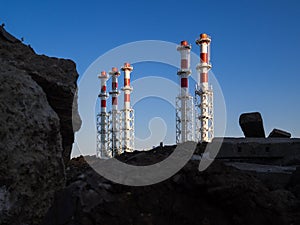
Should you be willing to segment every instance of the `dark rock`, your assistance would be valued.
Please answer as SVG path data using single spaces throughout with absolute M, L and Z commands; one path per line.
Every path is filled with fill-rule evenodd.
M 261 115 L 259 112 L 254 112 L 250 113 L 242 113 L 239 119 L 239 123 L 243 132 L 246 138 L 247 137 L 265 137 L 265 133 L 264 129 L 263 122 Z
M 79 185 L 76 187 L 80 188 L 80 184 L 73 183 L 75 184 L 66 189 L 58 191 L 55 196 L 54 203 L 45 217 L 42 223 L 46 225 L 47 224 L 65 224 L 69 223 L 70 225 L 70 222 L 75 220 L 74 214 L 75 216 L 77 211 L 77 210 L 81 210 L 79 204 L 79 199 L 77 195 L 76 198 L 73 194 L 73 191 L 76 191 L 75 185 Z M 55 208 L 59 207 L 64 210 L 57 211 L 53 211 L 53 209 L 57 209 Z
M 54 193 L 65 186 L 65 172 L 63 158 L 66 163 L 70 158 L 71 148 L 74 138 L 74 131 L 79 129 L 81 122 L 77 110 L 77 87 L 76 83 L 78 76 L 74 63 L 69 60 L 59 59 L 35 54 L 32 48 L 23 44 L 17 39 L 8 33 L 1 26 L 0 31 L 0 137 L 0 225 L 39 224 L 53 202 Z M 75 118 L 72 122 L 72 113 Z
M 296 196 L 300 199 L 300 166 L 298 166 L 292 175 L 289 182 L 288 186 L 289 190 L 291 190 L 295 195 Z
M 268 138 L 289 138 L 291 137 L 291 133 L 278 129 L 273 129 L 271 133 L 269 134 Z
M 274 191 L 272 191 L 272 193 L 274 196 L 274 198 L 278 198 L 280 201 L 277 202 L 278 205 L 281 210 L 283 210 L 287 207 L 293 207 L 297 206 L 297 199 L 292 192 L 291 192 L 287 190 L 282 189 L 278 189 Z
M 19 40 L 7 32 L 4 28 L 4 24 L 2 24 L 2 26 L 0 28 L 0 36 L 4 37 L 6 40 L 12 43 L 16 43 L 21 41 Z
M 68 216 L 69 221 L 65 223 L 45 223 L 44 225 L 74 224 L 79 225 L 87 223 L 94 224 L 170 224 L 174 225 L 185 224 L 215 224 L 222 225 L 241 224 L 246 225 L 275 224 L 290 224 L 291 220 L 290 215 L 294 218 L 295 214 L 288 214 L 289 200 L 296 201 L 289 192 L 280 192 L 277 197 L 276 193 L 268 190 L 263 184 L 252 176 L 244 173 L 234 168 L 215 161 L 205 172 L 198 172 L 198 161 L 192 160 L 180 171 L 168 180 L 154 185 L 142 187 L 133 187 L 116 184 L 105 179 L 98 174 L 80 157 L 70 161 L 67 169 L 68 185 L 64 191 L 73 194 L 72 200 L 63 196 L 56 202 L 48 213 L 48 218 L 56 218 L 64 215 L 57 215 L 58 212 L 63 212 L 65 206 L 58 203 L 67 201 L 73 202 L 77 199 L 76 213 Z M 147 152 L 138 152 L 122 154 L 119 159 L 135 165 L 148 165 L 152 162 L 158 162 L 173 150 L 161 148 Z M 96 157 L 92 163 L 97 163 Z M 92 161 L 90 156 L 88 161 Z
M 46 94 L 47 100 L 50 105 L 60 118 L 60 132 L 62 136 L 63 156 L 65 162 L 69 161 L 71 152 L 72 145 L 74 141 L 74 131 L 77 131 L 80 127 L 81 121 L 77 111 L 77 85 L 76 83 L 78 76 L 75 63 L 69 60 L 54 58 L 35 54 L 32 48 L 25 45 L 4 30 L 4 28 L 0 28 L 0 59 L 3 63 L 5 62 L 13 67 L 26 72 L 43 90 Z M 73 124 L 72 123 L 72 112 L 74 117 Z
M 59 118 L 54 110 L 49 105 L 45 94 L 40 86 L 31 78 L 26 71 L 16 68 L 0 57 L 0 140 L 0 225 L 35 224 L 39 224 L 41 220 L 52 203 L 55 191 L 64 187 L 65 181 L 64 165 L 62 158 L 62 144 L 60 129 Z

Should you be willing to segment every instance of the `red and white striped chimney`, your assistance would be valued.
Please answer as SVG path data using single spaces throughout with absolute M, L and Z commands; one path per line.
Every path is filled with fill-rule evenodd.
M 108 96 L 107 89 L 107 83 L 106 85 L 108 78 L 108 77 L 105 71 L 102 71 L 100 75 L 97 77 L 100 79 L 101 83 L 101 90 L 99 96 L 101 100 L 101 112 L 106 113 L 107 111 L 107 106 L 106 104 Z
M 108 95 L 106 82 L 107 84 L 108 77 L 105 71 L 102 71 L 100 75 L 98 77 L 100 80 L 100 91 L 99 95 L 100 101 L 100 108 L 101 108 L 100 112 L 97 117 L 97 156 L 101 158 L 108 158 L 109 156 L 108 143 L 108 123 L 107 102 Z
M 211 40 L 209 36 L 208 35 L 203 33 L 204 34 L 200 34 L 200 38 L 195 42 L 200 46 L 200 62 L 198 70 L 200 73 L 200 85 L 203 89 L 207 89 L 208 87 L 209 78 L 208 73 L 211 68 L 210 59 L 210 44 Z
M 111 75 L 112 79 L 112 91 L 110 93 L 112 96 L 112 111 L 116 110 L 117 112 L 118 108 L 118 97 L 119 93 L 118 88 L 118 78 L 120 75 L 120 71 L 119 73 L 118 68 L 114 67 L 113 67 L 111 72 L 109 74 Z
M 178 109 L 176 110 L 181 114 L 176 117 L 180 117 L 180 120 L 178 121 L 180 125 L 180 130 L 176 131 L 176 141 L 179 142 L 183 143 L 187 141 L 193 140 L 193 132 L 190 131 L 189 124 L 191 122 L 192 118 L 190 118 L 191 113 L 190 110 L 191 110 L 189 106 L 190 104 L 190 100 L 192 100 L 192 98 L 189 94 L 189 82 L 188 80 L 191 73 L 190 66 L 190 56 L 191 46 L 188 42 L 184 40 L 185 41 L 181 41 L 180 45 L 177 47 L 177 51 L 179 51 L 181 56 L 181 62 L 180 69 L 177 73 L 180 79 L 181 88 L 181 92 L 178 98 L 180 101 L 180 105 L 178 105 Z
M 200 46 L 200 62 L 197 66 L 197 70 L 199 75 L 198 82 L 198 86 L 199 90 L 196 91 L 200 98 L 200 104 L 198 104 L 200 107 L 200 117 L 199 115 L 200 121 L 200 142 L 211 142 L 214 136 L 213 117 L 214 116 L 213 111 L 213 91 L 209 83 L 209 71 L 212 67 L 210 61 L 210 47 L 211 39 L 208 35 L 203 33 L 200 36 L 198 40 L 196 40 L 196 44 Z
M 120 93 L 118 89 L 118 78 L 120 75 L 118 68 L 114 67 L 113 66 L 112 71 L 109 72 L 112 78 L 112 88 L 111 92 L 109 92 L 112 97 L 112 103 L 111 122 L 111 145 L 112 157 L 113 157 L 122 153 L 121 147 L 120 144 L 120 126 L 121 128 L 120 121 L 120 114 L 118 110 L 118 97 Z
M 129 63 L 125 63 L 123 67 L 122 66 L 122 71 L 124 71 L 124 89 L 123 87 L 124 93 L 124 109 L 130 109 L 130 95 L 132 91 L 132 87 L 130 87 L 130 76 L 131 72 L 133 69 Z
M 133 109 L 131 108 L 130 99 L 130 95 L 133 89 L 130 85 L 130 76 L 133 69 L 133 67 L 129 64 L 131 63 L 124 63 L 124 66 L 121 68 L 124 73 L 124 86 L 122 89 L 124 92 L 124 110 L 123 108 L 124 114 L 124 119 L 123 117 L 124 122 L 123 129 L 124 133 L 123 140 L 123 147 L 124 151 L 129 151 L 129 152 L 133 151 L 134 145 L 133 147 L 134 133 L 134 126 L 133 119 L 134 121 Z

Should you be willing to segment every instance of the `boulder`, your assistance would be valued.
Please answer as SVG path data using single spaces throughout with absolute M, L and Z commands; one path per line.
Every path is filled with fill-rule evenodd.
M 253 112 L 249 113 L 242 113 L 239 119 L 239 123 L 243 132 L 246 138 L 247 137 L 260 137 L 265 138 L 265 133 L 263 124 L 263 120 L 261 114 L 258 112 Z
M 271 133 L 269 134 L 268 138 L 289 138 L 291 137 L 291 133 L 278 129 L 273 129 Z
M 56 192 L 65 186 L 65 174 L 64 163 L 69 162 L 74 136 L 74 132 L 80 128 L 81 122 L 77 109 L 77 87 L 76 83 L 78 76 L 75 63 L 70 60 L 52 58 L 42 55 L 37 55 L 31 47 L 24 44 L 1 27 L 0 32 L 0 140 L 0 225 L 7 225 L 28 224 L 32 225 L 39 224 L 52 203 Z
M 37 55 L 30 46 L 26 46 L 11 35 L 2 28 L 0 29 L 0 60 L 20 70 L 26 71 L 26 74 L 30 76 L 42 89 L 46 96 L 47 101 L 52 108 L 58 115 L 60 122 L 60 131 L 62 138 L 63 155 L 65 163 L 70 160 L 71 151 L 74 140 L 74 131 L 76 131 L 80 128 L 81 122 L 77 109 L 77 83 L 78 74 L 76 70 L 76 66 L 74 62 L 70 60 L 61 59 L 50 57 L 43 55 Z M 72 112 L 74 117 L 73 124 L 72 123 Z
M 60 130 L 60 120 L 57 114 L 51 107 L 48 102 L 47 97 L 43 90 L 31 77 L 26 71 L 17 68 L 0 59 L 0 140 L 0 225 L 35 224 L 39 224 L 41 219 L 50 206 L 53 200 L 54 192 L 64 187 L 65 181 L 65 177 L 64 166 L 62 156 L 63 151 Z

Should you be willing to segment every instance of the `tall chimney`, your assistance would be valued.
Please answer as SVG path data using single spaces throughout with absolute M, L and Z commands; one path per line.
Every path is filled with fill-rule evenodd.
M 194 141 L 194 114 L 193 97 L 189 93 L 189 76 L 191 75 L 190 64 L 190 57 L 191 45 L 189 45 L 187 41 L 181 41 L 180 45 L 177 47 L 177 51 L 179 51 L 181 56 L 181 62 L 180 69 L 177 73 L 180 79 L 181 90 L 179 95 L 176 99 L 176 143 L 183 143 L 187 141 Z
M 111 75 L 112 81 L 112 89 L 109 93 L 112 97 L 112 107 L 110 125 L 110 139 L 111 147 L 110 145 L 112 156 L 113 157 L 117 156 L 115 155 L 119 155 L 122 153 L 121 142 L 121 133 L 120 131 L 122 127 L 120 119 L 120 112 L 118 109 L 118 97 L 120 93 L 118 89 L 118 77 L 120 76 L 120 72 L 117 67 L 113 67 L 111 72 L 110 70 L 109 74 Z
M 197 131 L 198 135 L 199 133 L 198 141 L 203 142 L 211 142 L 214 137 L 214 127 L 213 118 L 214 114 L 213 109 L 213 92 L 212 88 L 209 84 L 209 71 L 212 67 L 210 63 L 210 48 L 211 38 L 206 34 L 200 34 L 199 40 L 196 40 L 196 44 L 200 46 L 200 62 L 197 66 L 198 76 L 198 81 L 195 94 L 196 100 L 196 111 L 198 112 L 197 117 L 199 124 Z
M 124 66 L 120 69 L 125 72 L 124 73 L 124 86 L 121 91 L 124 91 L 124 101 L 123 118 L 123 137 L 122 144 L 124 153 L 125 152 L 132 152 L 134 149 L 134 111 L 131 107 L 130 102 L 130 95 L 133 89 L 130 85 L 130 75 L 133 69 L 133 67 L 128 63 L 124 63 Z
M 108 79 L 108 77 L 105 71 L 102 71 L 100 75 L 97 77 L 100 79 L 101 85 L 101 90 L 99 95 L 98 95 L 100 99 L 100 108 L 101 106 L 100 112 L 97 116 L 97 157 L 102 158 L 110 158 L 111 156 L 110 152 L 108 148 L 109 136 L 108 128 L 109 124 L 109 115 L 107 112 L 107 104 L 106 106 L 108 96 L 106 83 Z

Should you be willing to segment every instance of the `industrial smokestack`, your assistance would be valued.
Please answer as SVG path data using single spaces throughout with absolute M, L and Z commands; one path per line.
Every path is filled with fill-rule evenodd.
M 130 100 L 130 95 L 133 89 L 130 85 L 130 75 L 133 69 L 133 67 L 128 63 L 124 63 L 124 66 L 121 68 L 124 73 L 124 86 L 121 91 L 124 91 L 124 101 L 123 118 L 123 139 L 122 141 L 123 151 L 128 152 L 132 152 L 134 149 L 134 111 L 131 107 Z
M 111 72 L 110 70 L 109 74 L 111 75 L 112 81 L 112 89 L 109 93 L 112 97 L 112 107 L 110 125 L 110 148 L 112 156 L 113 157 L 122 153 L 121 142 L 121 133 L 120 131 L 122 127 L 121 123 L 120 112 L 118 109 L 118 97 L 120 93 L 118 89 L 118 77 L 120 76 L 120 72 L 117 67 L 113 67 Z
M 108 133 L 109 119 L 109 114 L 107 113 L 107 109 L 106 104 L 108 96 L 106 83 L 108 79 L 108 77 L 105 71 L 102 71 L 100 75 L 98 77 L 100 80 L 101 84 L 100 88 L 101 88 L 100 94 L 98 95 L 100 99 L 100 113 L 98 113 L 97 118 L 97 157 L 102 158 L 110 158 L 111 154 L 108 147 L 109 131 Z
M 196 102 L 196 108 L 198 124 L 197 129 L 197 134 L 200 134 L 197 139 L 201 142 L 211 142 L 214 136 L 214 131 L 213 114 L 214 116 L 213 107 L 213 92 L 212 88 L 209 84 L 209 71 L 212 67 L 210 63 L 210 48 L 211 38 L 206 34 L 201 34 L 199 39 L 195 43 L 200 46 L 200 62 L 197 66 L 198 76 L 198 82 L 196 88 L 195 94 Z
M 177 51 L 179 51 L 181 56 L 181 64 L 180 69 L 177 73 L 180 79 L 181 90 L 179 95 L 176 99 L 176 143 L 183 143 L 187 141 L 194 141 L 194 114 L 193 97 L 189 93 L 189 83 L 188 79 L 191 74 L 190 65 L 190 57 L 191 45 L 189 45 L 187 41 L 181 41 L 180 45 L 177 47 Z

